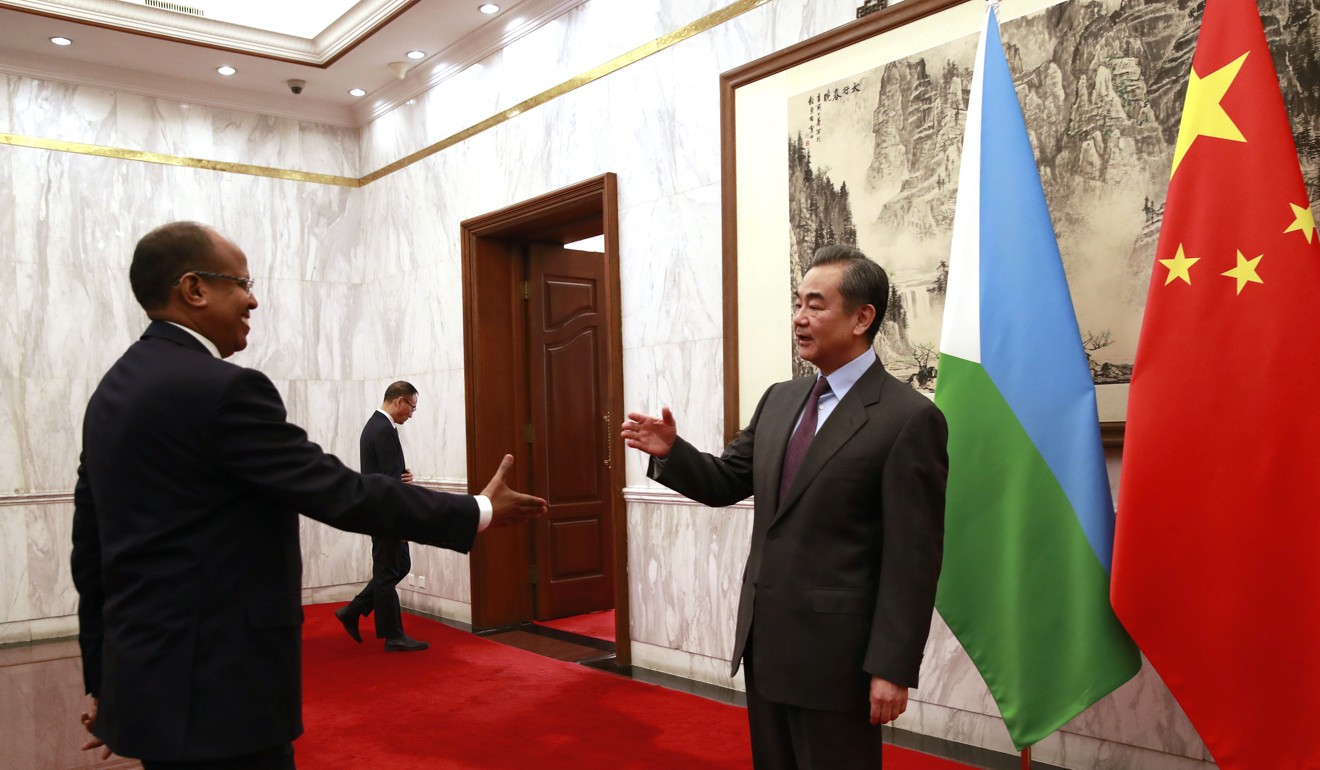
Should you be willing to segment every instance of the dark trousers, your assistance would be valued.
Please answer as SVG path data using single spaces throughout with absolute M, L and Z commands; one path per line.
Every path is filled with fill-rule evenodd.
M 749 651 L 743 661 L 754 770 L 877 770 L 882 764 L 882 731 L 880 726 L 869 724 L 869 703 L 857 710 L 844 712 L 821 711 L 769 701 L 762 697 L 756 688 L 754 657 Z
M 201 761 L 174 761 L 142 760 L 144 770 L 295 770 L 293 744 L 285 744 L 278 747 L 240 756 L 217 760 Z
M 408 542 L 395 539 L 372 537 L 373 577 L 350 603 L 347 609 L 362 616 L 374 615 L 376 638 L 392 639 L 403 636 L 401 609 L 396 587 L 412 569 Z

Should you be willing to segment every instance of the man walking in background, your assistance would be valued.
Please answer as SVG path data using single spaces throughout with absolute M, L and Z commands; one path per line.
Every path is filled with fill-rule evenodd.
M 358 626 L 360 617 L 374 614 L 376 639 L 385 639 L 385 651 L 418 651 L 428 649 L 429 643 L 411 638 L 404 633 L 400 603 L 396 587 L 410 572 L 411 560 L 407 541 L 389 537 L 372 537 L 373 577 L 348 605 L 335 611 L 336 616 L 350 636 L 360 644 L 362 640 Z M 360 437 L 361 471 L 365 474 L 382 474 L 412 484 L 413 475 L 406 465 L 397 429 L 414 415 L 418 407 L 419 393 L 413 385 L 405 381 L 396 381 L 386 388 L 382 405 L 369 417 Z

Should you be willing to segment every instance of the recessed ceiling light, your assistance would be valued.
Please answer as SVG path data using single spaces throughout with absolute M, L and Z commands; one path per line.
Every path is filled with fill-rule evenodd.
M 500 6 L 492 3 L 486 3 L 479 6 L 479 11 L 484 14 L 494 14 L 500 12 Z
M 226 65 L 227 66 L 222 66 L 217 69 L 218 73 L 223 76 L 231 76 L 236 74 L 236 69 L 230 66 Z
M 406 53 L 408 59 L 418 60 L 423 58 L 427 55 L 423 52 L 418 50 L 413 50 Z
M 366 90 L 359 88 L 354 88 L 349 91 L 350 95 L 357 97 L 360 97 L 366 95 Z
M 60 46 L 68 46 L 72 44 L 73 40 L 63 37 L 57 36 L 55 37 L 51 37 L 50 40 L 53 44 Z

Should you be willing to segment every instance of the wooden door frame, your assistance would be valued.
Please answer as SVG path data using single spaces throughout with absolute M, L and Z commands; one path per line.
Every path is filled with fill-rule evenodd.
M 520 243 L 552 230 L 570 233 L 583 222 L 600 221 L 605 240 L 606 284 L 601 290 L 606 336 L 605 366 L 609 372 L 605 408 L 621 422 L 623 403 L 621 306 L 618 247 L 617 177 L 611 172 L 460 223 L 463 297 L 467 464 L 469 491 L 479 493 L 505 453 L 515 454 L 515 488 L 526 489 L 530 474 L 530 457 L 525 435 L 530 383 L 526 362 L 526 336 Z M 470 557 L 472 625 L 477 629 L 506 626 L 533 619 L 532 587 L 525 571 L 530 563 L 531 525 L 525 524 L 480 534 Z M 613 432 L 608 449 L 613 458 L 609 471 L 616 622 L 616 661 L 620 666 L 631 663 L 628 615 L 627 520 L 623 497 L 625 478 L 623 444 L 617 432 Z

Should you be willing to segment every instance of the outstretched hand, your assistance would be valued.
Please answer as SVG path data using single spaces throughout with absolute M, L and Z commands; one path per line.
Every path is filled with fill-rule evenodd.
M 628 447 L 640 450 L 657 458 L 666 458 L 677 438 L 676 424 L 669 407 L 663 407 L 660 418 L 638 413 L 629 413 L 622 425 L 621 435 Z
M 493 514 L 490 526 L 494 527 L 520 523 L 528 518 L 543 515 L 547 510 L 546 500 L 514 491 L 506 484 L 506 476 L 514 461 L 513 456 L 506 454 L 494 475 L 481 494 L 487 497 L 492 504 Z

